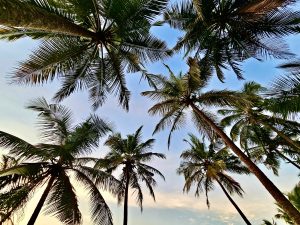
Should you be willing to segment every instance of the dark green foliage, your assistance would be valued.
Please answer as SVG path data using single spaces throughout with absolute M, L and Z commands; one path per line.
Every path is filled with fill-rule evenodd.
M 136 200 L 142 211 L 143 193 L 140 185 L 140 181 L 145 182 L 150 194 L 155 201 L 154 189 L 152 188 L 156 186 L 156 182 L 153 175 L 157 175 L 164 179 L 165 179 L 161 172 L 152 166 L 145 164 L 156 158 L 166 159 L 164 154 L 149 151 L 153 146 L 155 139 L 149 139 L 142 143 L 141 134 L 142 127 L 140 127 L 135 133 L 131 135 L 127 135 L 126 138 L 122 138 L 121 134 L 117 133 L 109 137 L 104 144 L 110 148 L 110 152 L 102 159 L 97 162 L 95 166 L 97 168 L 104 168 L 109 172 L 113 172 L 118 168 L 122 168 L 122 172 L 119 179 L 124 186 L 129 178 L 129 185 L 136 193 Z M 125 192 L 122 188 L 118 194 L 119 204 L 123 200 Z M 127 175 L 126 170 L 128 173 Z
M 185 31 L 184 35 L 178 42 L 174 49 L 176 51 L 184 48 L 187 55 L 193 54 L 197 58 L 201 57 L 214 66 L 218 78 L 222 81 L 224 80 L 224 75 L 222 70 L 230 68 L 234 71 L 238 78 L 242 79 L 242 72 L 239 64 L 244 60 L 252 57 L 260 59 L 270 55 L 276 58 L 288 58 L 292 55 L 280 37 L 299 32 L 300 12 L 293 12 L 285 7 L 290 1 L 275 1 L 266 3 L 265 0 L 262 4 L 258 1 L 239 1 L 223 0 L 219 1 L 211 0 L 194 0 L 192 1 L 183 1 L 172 6 L 164 12 L 164 21 L 174 28 Z
M 111 131 L 110 125 L 93 114 L 82 123 L 75 126 L 72 125 L 72 115 L 70 111 L 63 106 L 56 104 L 48 104 L 45 99 L 37 99 L 27 107 L 39 113 L 39 119 L 38 124 L 41 131 L 43 143 L 32 145 L 23 140 L 5 132 L 0 131 L 0 146 L 9 149 L 9 156 L 3 157 L 1 166 L 0 179 L 0 205 L 7 215 L 0 219 L 4 221 L 17 212 L 23 209 L 38 188 L 47 182 L 47 187 L 44 192 L 46 195 L 46 201 L 41 203 L 45 206 L 46 213 L 56 217 L 64 224 L 82 224 L 82 217 L 78 205 L 78 200 L 74 186 L 70 179 L 72 175 L 89 193 L 89 202 L 91 206 L 92 219 L 95 224 L 112 224 L 112 217 L 109 209 L 98 188 L 102 188 L 106 190 L 112 191 L 120 187 L 120 183 L 109 174 L 98 169 L 89 167 L 89 163 L 96 160 L 88 157 L 82 157 L 91 152 L 94 148 L 98 146 L 99 139 Z M 45 192 L 49 187 L 49 193 Z
M 26 60 L 20 64 L 13 76 L 15 82 L 23 84 L 39 84 L 56 79 L 61 80 L 62 84 L 55 96 L 55 100 L 61 100 L 78 90 L 87 89 L 94 109 L 103 104 L 108 94 L 113 93 L 118 96 L 120 104 L 127 110 L 129 106 L 128 104 L 130 93 L 126 86 L 125 71 L 130 72 L 145 71 L 144 65 L 149 62 L 153 62 L 169 56 L 165 43 L 161 41 L 149 32 L 153 21 L 166 6 L 168 0 L 89 0 L 85 1 L 79 0 L 74 1 L 66 0 L 59 1 L 51 0 L 27 0 L 23 1 L 19 0 L 8 1 L 0 0 L 0 8 L 6 9 L 0 13 L 0 39 L 13 40 L 26 36 L 44 40 L 38 49 Z
M 227 174 L 227 172 L 231 173 L 244 174 L 249 174 L 248 170 L 240 161 L 237 157 L 229 153 L 226 148 L 222 148 L 221 143 L 211 143 L 208 148 L 195 135 L 189 134 L 189 140 L 184 140 L 189 144 L 189 148 L 182 153 L 180 157 L 183 161 L 181 163 L 178 169 L 178 173 L 184 175 L 185 179 L 184 191 L 189 192 L 192 186 L 195 185 L 196 187 L 195 196 L 199 196 L 201 192 L 205 192 L 207 199 L 207 205 L 209 208 L 208 192 L 214 189 L 214 181 L 222 184 L 230 194 L 236 193 L 242 197 L 243 191 L 239 183 L 233 178 Z

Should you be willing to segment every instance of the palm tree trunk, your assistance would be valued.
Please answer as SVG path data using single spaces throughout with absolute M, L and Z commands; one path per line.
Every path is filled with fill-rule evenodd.
M 61 16 L 55 14 L 44 9 L 33 5 L 29 3 L 23 3 L 19 1 L 13 0 L 0 0 L 0 24 L 5 26 L 12 27 L 19 27 L 23 28 L 49 32 L 50 33 L 58 33 L 67 35 L 84 37 L 94 39 L 98 39 L 97 34 L 73 23 L 69 20 Z
M 250 222 L 239 207 L 238 206 L 231 197 L 222 184 L 219 180 L 216 180 L 222 189 L 226 196 L 238 212 L 243 219 L 246 224 L 249 225 L 253 225 Z
M 292 164 L 294 166 L 300 170 L 300 166 L 294 162 L 289 158 L 287 157 L 279 151 L 277 149 L 273 150 L 281 157 L 287 161 L 287 162 Z
M 129 185 L 129 181 L 130 177 L 129 170 L 126 165 L 125 169 L 126 177 L 125 191 L 124 202 L 124 212 L 123 225 L 127 225 L 128 221 L 128 197 Z
M 46 199 L 50 191 L 55 180 L 55 177 L 53 176 L 52 175 L 48 183 L 46 188 L 43 193 L 34 211 L 28 223 L 26 224 L 29 225 L 34 225 L 35 222 L 39 214 Z
M 300 214 L 298 210 L 294 207 L 282 193 L 254 163 L 240 150 L 230 138 L 226 135 L 222 129 L 218 127 L 215 123 L 200 110 L 197 107 L 194 103 L 189 103 L 195 113 L 207 123 L 217 134 L 224 142 L 241 160 L 248 168 L 260 181 L 277 202 L 292 219 L 296 223 L 294 224 L 300 225 Z
M 264 126 L 272 130 L 276 133 L 282 138 L 296 150 L 297 150 L 297 151 L 299 154 L 300 146 L 287 136 L 282 132 L 277 129 L 273 126 L 265 122 L 261 121 L 260 121 Z

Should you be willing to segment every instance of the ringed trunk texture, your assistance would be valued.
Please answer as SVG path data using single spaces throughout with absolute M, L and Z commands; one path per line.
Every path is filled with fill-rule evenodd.
M 288 200 L 282 193 L 254 163 L 241 151 L 229 137 L 225 134 L 223 130 L 218 127 L 215 123 L 200 110 L 199 110 L 195 104 L 191 103 L 190 105 L 195 113 L 204 120 L 207 124 L 213 128 L 213 129 L 224 142 L 241 160 L 248 168 L 260 181 L 276 201 L 292 219 L 295 224 L 300 225 L 300 213 Z
M 51 33 L 58 33 L 67 35 L 84 37 L 93 39 L 97 39 L 97 35 L 95 33 L 75 24 L 66 18 L 65 18 L 40 7 L 33 5 L 29 3 L 26 4 L 19 1 L 13 0 L 0 0 L 0 25 L 19 28 L 31 29 L 39 31 L 45 31 Z
M 239 207 L 238 206 L 231 197 L 222 184 L 218 179 L 217 181 L 218 183 L 222 189 L 226 196 L 229 200 L 231 203 L 235 208 L 238 212 L 244 221 L 247 225 L 253 225 L 250 222 Z
M 124 202 L 124 212 L 123 225 L 127 225 L 128 221 L 128 197 L 129 185 L 129 181 L 130 177 L 129 172 L 127 166 L 125 167 L 126 177 L 125 191 Z
M 47 197 L 50 191 L 55 180 L 55 178 L 56 177 L 52 176 L 49 181 L 46 188 L 43 193 L 33 213 L 27 225 L 34 225 L 37 218 L 40 212 Z

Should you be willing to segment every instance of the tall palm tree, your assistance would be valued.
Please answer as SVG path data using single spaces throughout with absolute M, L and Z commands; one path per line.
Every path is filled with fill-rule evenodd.
M 165 155 L 160 153 L 151 152 L 149 151 L 152 147 L 155 139 L 149 139 L 143 143 L 141 139 L 141 134 L 142 126 L 135 133 L 124 138 L 123 139 L 120 133 L 115 134 L 109 137 L 105 143 L 110 148 L 110 152 L 102 159 L 97 162 L 95 166 L 97 168 L 106 168 L 108 172 L 112 172 L 119 168 L 123 168 L 119 179 L 125 188 L 119 192 L 119 204 L 123 199 L 124 203 L 124 216 L 123 225 L 127 225 L 128 221 L 128 200 L 129 188 L 133 188 L 137 195 L 137 202 L 141 209 L 142 210 L 143 195 L 140 181 L 144 182 L 154 200 L 155 200 L 155 196 L 153 188 L 156 184 L 154 177 L 155 174 L 160 176 L 161 178 L 165 179 L 161 172 L 155 168 L 145 164 L 150 161 L 155 157 L 165 159 Z
M 245 150 L 246 154 L 256 162 L 262 162 L 269 168 L 273 170 L 274 174 L 278 175 L 278 170 L 280 163 L 279 159 L 281 159 L 292 165 L 298 169 L 300 169 L 300 166 L 298 161 L 299 157 L 299 153 L 290 148 L 283 139 L 279 136 L 274 135 L 272 131 L 256 125 L 245 125 L 238 134 L 240 146 Z
M 235 153 L 248 168 L 260 181 L 277 202 L 278 204 L 282 206 L 293 219 L 296 224 L 300 224 L 300 214 L 295 208 L 269 179 L 243 152 L 226 134 L 218 124 L 214 120 L 213 116 L 207 109 L 209 106 L 222 107 L 240 104 L 246 107 L 249 102 L 247 99 L 243 99 L 241 95 L 233 91 L 229 91 L 225 90 L 221 91 L 211 91 L 203 92 L 202 90 L 206 85 L 208 81 L 206 75 L 200 73 L 200 69 L 196 60 L 190 58 L 188 62 L 190 67 L 189 71 L 185 75 L 175 76 L 170 70 L 170 75 L 169 79 L 162 76 L 157 76 L 156 82 L 157 84 L 157 89 L 141 93 L 159 102 L 149 109 L 149 113 L 153 115 L 158 114 L 162 116 L 162 118 L 156 126 L 154 133 L 171 125 L 171 131 L 169 137 L 168 144 L 170 141 L 171 133 L 175 130 L 180 128 L 185 118 L 185 110 L 190 108 L 193 118 L 194 123 L 200 131 L 205 133 L 209 137 L 217 136 L 221 138 L 226 145 Z
M 69 179 L 72 177 L 84 187 L 88 192 L 91 209 L 92 220 L 94 224 L 112 224 L 112 218 L 110 210 L 98 188 L 105 188 L 113 192 L 119 186 L 119 182 L 109 174 L 100 170 L 91 167 L 87 164 L 96 160 L 87 156 L 93 149 L 98 146 L 99 139 L 108 133 L 111 129 L 108 123 L 93 114 L 85 121 L 75 126 L 72 125 L 72 114 L 66 107 L 56 104 L 48 104 L 45 99 L 40 98 L 32 102 L 28 107 L 39 113 L 39 124 L 41 131 L 43 143 L 33 145 L 20 138 L 6 132 L 0 131 L 0 146 L 9 149 L 9 156 L 17 159 L 16 163 L 6 163 L 4 168 L 0 171 L 0 208 L 7 211 L 5 218 L 3 216 L 1 223 L 18 210 L 24 208 L 36 190 L 44 186 L 46 186 L 27 224 L 32 225 L 34 224 L 43 206 L 47 213 L 57 217 L 63 224 L 82 224 L 82 217 L 78 205 L 78 200 L 73 182 Z
M 229 0 L 221 0 L 217 1 L 213 0 L 190 0 L 176 3 L 165 11 L 164 16 L 164 21 L 174 28 L 179 29 L 185 32 L 184 36 L 180 39 L 174 49 L 179 50 L 183 48 L 186 50 L 186 55 L 194 54 L 197 58 L 202 57 L 209 61 L 215 68 L 218 77 L 222 82 L 224 78 L 223 68 L 231 68 L 236 74 L 238 78 L 242 78 L 242 72 L 238 64 L 245 59 L 252 57 L 257 59 L 269 55 L 280 58 L 287 58 L 291 56 L 281 38 L 289 34 L 297 33 L 300 25 L 298 19 L 300 16 L 299 12 L 292 12 L 284 6 L 292 2 L 291 0 L 273 1 L 257 1 L 239 0 L 235 1 Z
M 145 71 L 143 64 L 161 59 L 169 55 L 165 44 L 149 32 L 154 19 L 166 6 L 167 0 L 88 0 L 10 0 L 0 0 L 0 8 L 6 10 L 1 10 L 0 17 L 0 39 L 13 40 L 28 36 L 37 39 L 43 40 L 38 49 L 33 52 L 29 58 L 20 64 L 13 78 L 16 83 L 25 84 L 40 84 L 57 78 L 62 81 L 61 89 L 55 94 L 55 99 L 61 100 L 77 90 L 87 89 L 94 107 L 101 105 L 105 100 L 108 93 L 115 92 L 119 97 L 119 101 L 125 109 L 128 109 L 129 93 L 124 75 L 125 69 L 130 72 Z
M 252 102 L 252 104 L 250 104 L 246 107 L 242 107 L 238 104 L 228 109 L 220 110 L 219 111 L 224 117 L 221 123 L 224 126 L 228 126 L 233 125 L 231 132 L 231 137 L 235 140 L 239 133 L 247 133 L 242 129 L 248 129 L 252 125 L 258 125 L 271 130 L 283 139 L 286 143 L 299 152 L 300 150 L 300 145 L 284 133 L 284 129 L 281 127 L 288 129 L 294 129 L 296 130 L 300 128 L 300 124 L 298 122 L 285 119 L 275 115 L 270 116 L 266 114 L 268 107 L 263 98 L 259 94 L 262 89 L 260 85 L 254 82 L 247 82 L 244 86 L 241 92 L 244 98 L 245 98 Z
M 220 143 L 211 143 L 208 149 L 205 144 L 198 139 L 195 135 L 189 134 L 189 140 L 185 140 L 190 144 L 189 149 L 185 150 L 180 156 L 182 160 L 177 172 L 184 175 L 185 179 L 184 191 L 188 192 L 193 184 L 195 184 L 196 188 L 195 196 L 199 196 L 200 192 L 205 191 L 208 206 L 209 208 L 208 192 L 214 189 L 214 182 L 218 183 L 226 196 L 233 205 L 243 219 L 246 224 L 251 225 L 251 223 L 231 197 L 230 194 L 236 193 L 242 197 L 243 190 L 238 182 L 234 178 L 227 174 L 227 172 L 241 174 L 249 174 L 249 170 L 243 165 L 237 157 L 227 152 L 227 150 L 219 147 Z

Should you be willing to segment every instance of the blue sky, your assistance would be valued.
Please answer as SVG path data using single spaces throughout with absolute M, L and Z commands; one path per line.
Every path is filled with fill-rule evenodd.
M 130 202 L 129 225 L 186 225 L 191 224 L 204 225 L 209 224 L 234 225 L 243 224 L 243 222 L 225 197 L 220 189 L 216 187 L 209 195 L 211 202 L 210 211 L 206 207 L 204 197 L 194 198 L 193 193 L 187 194 L 182 194 L 183 178 L 178 176 L 175 171 L 179 164 L 179 155 L 187 146 L 182 140 L 191 131 L 196 132 L 191 123 L 187 123 L 185 127 L 174 134 L 170 150 L 167 149 L 166 139 L 168 134 L 167 130 L 155 135 L 156 142 L 154 150 L 167 154 L 167 160 L 154 162 L 152 163 L 166 175 L 166 182 L 159 180 L 156 190 L 157 200 L 155 204 L 145 191 L 144 212 L 141 214 L 132 197 Z M 26 87 L 9 84 L 9 75 L 20 60 L 25 59 L 28 54 L 37 46 L 37 42 L 27 39 L 23 39 L 16 42 L 0 42 L 0 130 L 11 133 L 33 143 L 39 142 L 37 129 L 35 125 L 36 114 L 23 108 L 31 99 L 42 96 L 50 101 L 58 86 L 58 82 L 36 87 Z M 130 111 L 126 112 L 121 109 L 114 98 L 110 97 L 105 105 L 96 111 L 98 115 L 113 122 L 116 130 L 125 135 L 134 132 L 140 125 L 144 125 L 143 134 L 145 139 L 151 138 L 153 129 L 159 118 L 148 116 L 147 111 L 153 103 L 141 96 L 140 92 L 149 89 L 145 82 L 139 82 L 140 74 L 129 74 L 127 78 L 128 86 L 132 93 Z M 234 196 L 234 198 L 253 224 L 260 224 L 263 218 L 270 219 L 275 212 L 274 201 L 264 189 L 254 176 L 235 176 L 240 182 L 245 191 L 244 199 Z M 275 60 L 269 60 L 263 63 L 253 60 L 247 60 L 243 65 L 246 80 L 254 80 L 266 86 L 276 76 L 283 72 L 275 68 L 280 62 Z M 80 122 L 90 114 L 91 109 L 86 92 L 79 92 L 62 102 L 73 110 L 76 122 Z M 280 177 L 276 177 L 264 169 L 274 183 L 284 192 L 291 190 L 298 180 L 297 178 L 298 172 L 290 166 L 281 164 Z M 238 89 L 243 85 L 243 81 L 238 81 L 233 73 L 229 71 L 226 77 L 226 83 L 222 84 L 215 78 L 211 80 L 210 88 L 217 89 L 225 88 L 232 89 Z M 179 32 L 172 30 L 166 26 L 152 29 L 156 35 L 167 41 L 171 48 L 176 42 Z M 164 62 L 176 72 L 187 69 L 184 58 L 179 54 Z M 117 207 L 116 202 L 109 194 L 105 193 L 106 198 L 112 209 L 116 225 L 122 224 L 122 207 Z M 38 191 L 25 211 L 23 218 L 15 224 L 24 225 L 33 210 L 40 193 Z M 81 207 L 84 213 L 84 224 L 90 224 L 87 204 L 83 190 L 79 187 L 80 193 Z M 148 65 L 149 72 L 165 74 L 168 73 L 160 61 L 159 63 Z M 37 225 L 59 224 L 55 218 L 43 215 L 38 218 Z M 299 54 L 299 37 L 294 36 L 287 39 L 291 49 L 294 53 Z M 94 151 L 94 156 L 102 156 L 106 151 L 105 146 Z

